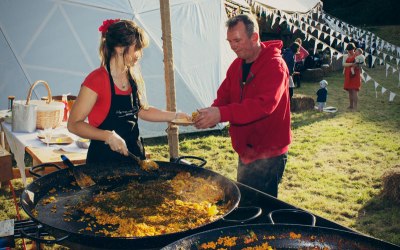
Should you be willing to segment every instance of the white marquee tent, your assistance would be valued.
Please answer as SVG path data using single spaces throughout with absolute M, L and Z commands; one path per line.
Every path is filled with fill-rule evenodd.
M 112 1 L 100 0 L 1 0 L 0 5 L 0 94 L 0 109 L 7 109 L 7 95 L 15 95 L 17 100 L 25 100 L 31 84 L 40 79 L 48 82 L 53 95 L 71 93 L 77 96 L 81 84 L 88 73 L 99 66 L 98 49 L 100 34 L 97 30 L 103 20 L 113 18 L 132 19 L 147 31 L 151 39 L 150 47 L 145 49 L 141 65 L 143 75 L 146 82 L 147 94 L 150 105 L 165 109 L 166 105 L 161 24 L 159 0 L 116 0 Z M 227 19 L 223 1 L 207 0 L 170 0 L 171 12 L 171 22 L 177 109 L 190 113 L 198 108 L 209 106 L 215 97 L 217 88 L 223 79 L 227 68 L 234 57 L 227 42 L 224 24 Z M 151 137 L 165 135 L 166 123 L 153 123 L 141 122 L 141 132 L 143 137 Z M 34 90 L 33 100 L 47 95 L 46 89 L 39 85 Z M 181 127 L 180 132 L 189 132 L 195 129 L 191 127 Z

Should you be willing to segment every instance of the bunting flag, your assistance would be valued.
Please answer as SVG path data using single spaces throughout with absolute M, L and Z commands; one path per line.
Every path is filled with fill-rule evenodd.
M 388 76 L 388 70 L 390 66 L 387 64 L 386 65 L 386 79 Z
M 382 86 L 381 90 L 382 96 L 386 91 L 387 89 Z
M 374 80 L 374 84 L 375 90 L 376 98 L 378 98 L 377 89 L 377 87 L 380 85 L 375 81 Z
M 368 75 L 367 74 L 366 81 L 366 82 L 370 81 L 372 78 Z
M 396 94 L 392 92 L 390 92 L 389 99 L 390 102 L 393 102 L 394 98 L 395 98 Z
M 276 19 L 275 13 L 272 13 L 272 16 L 271 19 L 272 17 L 271 28 L 274 26 Z
M 315 40 L 314 47 L 314 54 L 316 54 L 318 43 L 319 45 L 319 40 Z
M 332 45 L 336 39 L 336 38 L 330 35 L 329 37 L 330 41 L 330 46 L 332 46 Z

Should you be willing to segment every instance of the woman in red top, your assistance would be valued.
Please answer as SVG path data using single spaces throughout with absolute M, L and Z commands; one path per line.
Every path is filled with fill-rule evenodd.
M 145 32 L 131 20 L 105 20 L 98 30 L 102 33 L 99 51 L 102 65 L 89 74 L 83 83 L 78 96 L 71 111 L 68 123 L 69 131 L 83 138 L 91 139 L 87 157 L 87 163 L 100 162 L 114 162 L 129 161 L 128 150 L 142 159 L 145 158 L 144 148 L 139 136 L 138 118 L 148 121 L 159 122 L 168 122 L 176 118 L 190 118 L 188 114 L 164 111 L 147 105 L 143 80 L 136 64 L 142 55 L 142 49 L 148 46 L 148 38 Z M 88 117 L 88 122 L 84 121 Z
M 351 67 L 354 66 L 355 58 L 355 53 L 354 53 L 356 48 L 354 44 L 353 43 L 349 43 L 346 48 L 348 52 L 348 56 L 344 57 L 344 61 L 343 65 L 344 69 L 344 88 L 349 94 L 349 100 L 350 104 L 348 108 L 348 109 L 353 110 L 357 110 L 358 100 L 358 91 L 360 90 L 361 84 L 361 68 L 357 67 L 355 67 L 355 72 L 354 76 L 351 72 Z

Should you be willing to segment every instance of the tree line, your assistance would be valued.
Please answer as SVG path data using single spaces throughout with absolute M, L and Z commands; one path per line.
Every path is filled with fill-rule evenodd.
M 399 11 L 400 11 L 400 0 L 386 0 L 382 1 L 374 0 L 322 0 L 323 4 L 324 11 L 348 23 L 359 26 L 400 25 Z

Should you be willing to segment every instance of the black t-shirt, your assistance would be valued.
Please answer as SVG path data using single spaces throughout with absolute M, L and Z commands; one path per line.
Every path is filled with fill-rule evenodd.
M 250 71 L 251 65 L 252 67 L 253 62 L 249 63 L 243 63 L 242 66 L 242 82 L 246 82 L 248 75 Z

